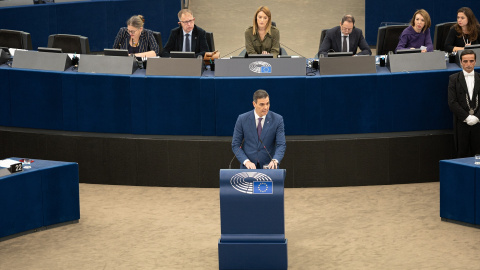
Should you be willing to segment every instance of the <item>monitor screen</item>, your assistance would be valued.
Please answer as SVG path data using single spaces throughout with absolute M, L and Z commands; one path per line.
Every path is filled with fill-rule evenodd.
M 396 54 L 400 54 L 415 53 L 421 53 L 421 49 L 401 49 L 403 50 L 398 50 L 397 49 Z
M 104 55 L 107 56 L 129 56 L 128 50 L 118 49 L 104 49 Z
M 273 58 L 273 55 L 271 54 L 250 54 L 249 53 L 248 58 Z
M 195 58 L 195 52 L 187 52 L 175 51 L 171 51 L 170 53 L 170 57 L 173 58 Z
M 338 57 L 349 56 L 353 56 L 353 52 L 328 52 L 327 57 Z
M 58 53 L 62 53 L 62 49 L 58 48 L 54 48 L 42 47 L 38 47 L 38 51 L 41 52 Z

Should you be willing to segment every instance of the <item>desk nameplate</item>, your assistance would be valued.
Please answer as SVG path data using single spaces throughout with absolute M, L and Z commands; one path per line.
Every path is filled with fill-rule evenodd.
M 52 53 L 44 52 L 30 51 L 16 50 L 15 54 L 13 58 L 13 62 L 12 66 L 15 68 L 32 69 L 43 70 L 60 71 L 64 71 L 72 65 L 71 60 L 67 53 Z
M 119 74 L 126 75 L 131 75 L 137 69 L 137 65 L 135 57 L 117 56 L 89 55 L 81 55 L 79 62 L 79 67 L 78 72 L 93 73 Z
M 234 58 L 230 59 L 215 59 L 215 77 L 246 77 L 269 76 L 306 76 L 306 62 L 305 58 Z
M 344 57 L 323 57 L 319 58 L 320 75 L 328 75 L 351 74 L 363 74 L 376 73 L 375 56 L 346 56 Z
M 195 77 L 198 76 L 202 76 L 203 70 L 203 58 L 148 58 L 147 63 L 146 75 L 171 76 L 191 76 Z
M 414 71 L 431 70 L 446 69 L 445 53 L 441 51 L 436 51 L 432 52 L 422 53 L 400 54 L 394 54 L 388 55 L 388 61 L 387 65 L 391 72 L 399 72 Z

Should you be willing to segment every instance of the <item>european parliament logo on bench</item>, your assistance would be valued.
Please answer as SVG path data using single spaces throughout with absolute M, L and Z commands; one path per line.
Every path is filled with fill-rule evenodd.
M 249 68 L 252 72 L 259 73 L 272 73 L 272 68 L 271 64 L 268 63 L 263 61 L 257 61 L 250 63 Z
M 273 181 L 270 177 L 265 174 L 257 172 L 241 172 L 233 175 L 230 181 L 231 186 L 236 190 L 243 193 L 250 194 L 273 194 Z

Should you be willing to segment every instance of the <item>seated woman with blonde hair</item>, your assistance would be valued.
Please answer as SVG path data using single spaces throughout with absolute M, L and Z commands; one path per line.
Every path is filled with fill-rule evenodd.
M 276 27 L 272 25 L 271 13 L 267 6 L 260 6 L 257 10 L 254 17 L 253 22 L 253 26 L 246 29 L 245 34 L 245 45 L 247 54 L 272 54 L 276 58 L 280 51 L 280 35 L 279 31 Z
M 398 44 L 395 51 L 403 49 L 418 49 L 422 47 L 426 47 L 421 52 L 431 52 L 434 50 L 430 34 L 430 30 L 431 22 L 430 17 L 427 11 L 423 9 L 420 9 L 415 12 L 410 22 L 410 26 L 405 29 L 400 36 Z
M 115 39 L 113 47 L 115 49 L 124 49 L 128 50 L 129 54 L 138 57 L 154 57 L 158 55 L 160 50 L 152 31 L 147 29 L 143 28 L 145 20 L 142 15 L 133 15 L 127 22 L 127 27 L 122 27 L 119 31 Z

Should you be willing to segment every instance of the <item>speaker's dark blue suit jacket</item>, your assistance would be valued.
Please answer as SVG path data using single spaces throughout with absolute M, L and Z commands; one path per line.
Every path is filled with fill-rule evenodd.
M 260 138 L 261 142 L 258 138 L 254 110 L 252 110 L 239 116 L 236 123 L 233 135 L 232 144 L 232 149 L 241 164 L 241 169 L 245 168 L 243 162 L 247 159 L 254 163 L 258 162 L 261 168 L 270 163 L 271 159 L 269 155 L 262 144 L 263 143 L 274 160 L 275 158 L 280 163 L 283 158 L 286 148 L 286 144 L 283 117 L 282 116 L 271 111 L 269 111 L 266 117 Z M 243 139 L 245 140 L 241 149 L 240 149 Z

